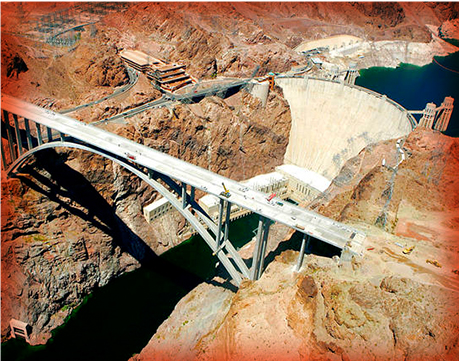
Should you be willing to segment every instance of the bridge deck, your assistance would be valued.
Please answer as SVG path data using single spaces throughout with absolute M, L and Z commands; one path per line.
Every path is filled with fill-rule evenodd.
M 363 254 L 363 243 L 365 236 L 362 232 L 308 210 L 299 207 L 285 201 L 282 206 L 266 200 L 267 195 L 261 192 L 248 189 L 242 184 L 204 169 L 142 145 L 112 133 L 78 121 L 66 116 L 2 94 L 2 109 L 29 119 L 73 137 L 94 146 L 124 158 L 130 159 L 137 164 L 156 171 L 221 198 L 222 184 L 223 181 L 231 193 L 230 202 L 252 211 L 267 218 L 314 237 L 342 249 L 349 242 L 351 251 L 357 254 Z

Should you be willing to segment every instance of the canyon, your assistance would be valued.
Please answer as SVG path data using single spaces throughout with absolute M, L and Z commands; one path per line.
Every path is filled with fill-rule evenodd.
M 321 85 L 318 80 L 278 79 L 265 104 L 244 90 L 226 99 L 211 96 L 198 103 L 146 111 L 123 122 L 104 125 L 105 129 L 235 180 L 243 180 L 270 171 L 287 160 L 309 168 L 329 178 L 333 185 L 307 208 L 367 232 L 366 256 L 348 263 L 309 253 L 299 273 L 292 272 L 298 252 L 278 250 L 292 238 L 292 232 L 277 225 L 269 240 L 268 251 L 277 256 L 259 281 L 242 284 L 237 293 L 205 282 L 187 295 L 134 360 L 174 359 L 458 359 L 458 316 L 457 241 L 459 200 L 457 196 L 458 142 L 435 131 L 417 129 L 410 134 L 409 124 L 379 100 L 367 101 L 357 90 L 343 91 L 339 85 Z M 392 49 L 398 47 L 401 53 L 412 46 L 418 62 L 430 62 L 433 53 L 443 55 L 456 50 L 439 37 L 457 38 L 457 4 L 386 3 L 270 3 L 269 10 L 264 3 L 223 3 L 218 9 L 211 3 L 132 3 L 126 10 L 101 18 L 95 36 L 83 31 L 79 46 L 68 52 L 43 45 L 41 51 L 46 57 L 35 57 L 36 42 L 5 33 L 19 31 L 2 16 L 2 92 L 58 111 L 100 99 L 130 80 L 119 56 L 121 49 L 134 48 L 161 56 L 169 61 L 186 63 L 188 71 L 200 80 L 214 77 L 250 77 L 258 65 L 257 75 L 286 72 L 306 60 L 292 49 L 304 41 L 344 33 L 375 41 L 375 49 L 358 66 L 392 65 L 415 58 L 403 57 Z M 7 180 L 2 168 L 2 342 L 9 337 L 9 319 L 15 318 L 32 324 L 32 344 L 43 344 L 90 292 L 116 277 L 137 268 L 181 242 L 185 221 L 173 213 L 150 226 L 142 216 L 142 207 L 158 198 L 159 194 L 121 168 L 94 154 L 60 149 L 40 155 L 14 177 Z M 161 96 L 143 76 L 128 93 L 74 113 L 70 116 L 88 123 L 105 118 Z M 408 158 L 398 169 L 384 223 L 377 222 L 383 208 L 392 171 L 381 164 L 384 158 L 393 167 L 397 161 L 396 140 L 401 138 Z M 322 149 L 321 134 L 335 134 L 327 149 Z M 403 255 L 396 243 L 416 247 L 410 256 Z M 2 9 L 13 16 L 19 14 L 13 4 L 2 4 Z M 369 120 L 374 113 L 361 108 L 364 103 L 380 110 L 379 116 Z M 325 118 L 319 128 L 309 130 L 322 111 Z M 302 142 L 307 132 L 316 144 Z M 251 242 L 244 256 L 249 259 L 254 246 Z M 442 268 L 426 263 L 426 259 L 436 260 Z M 343 122 L 339 129 L 332 122 L 343 117 Z M 433 318 L 425 324 L 425 313 Z M 31 3 L 28 12 L 37 11 Z

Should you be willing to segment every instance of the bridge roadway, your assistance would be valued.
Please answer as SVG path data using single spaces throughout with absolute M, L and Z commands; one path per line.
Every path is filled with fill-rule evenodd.
M 352 253 L 362 255 L 365 236 L 362 232 L 313 212 L 284 201 L 283 206 L 267 201 L 267 194 L 249 189 L 242 184 L 197 166 L 191 164 L 109 132 L 60 114 L 2 94 L 2 109 L 37 122 L 88 144 L 99 148 L 143 166 L 221 198 L 222 182 L 230 189 L 231 195 L 227 200 L 271 220 L 285 225 L 302 233 L 312 236 L 336 247 L 342 249 L 347 246 Z

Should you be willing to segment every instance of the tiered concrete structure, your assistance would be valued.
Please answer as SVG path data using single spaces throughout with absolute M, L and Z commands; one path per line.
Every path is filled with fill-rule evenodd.
M 351 85 L 355 84 L 355 81 L 356 79 L 359 75 L 359 73 L 357 69 L 357 64 L 353 62 L 351 64 L 350 62 L 349 68 L 346 72 L 344 80 L 347 84 L 351 84 Z
M 283 175 L 288 181 L 286 195 L 291 199 L 298 203 L 307 201 L 311 201 L 314 199 L 328 188 L 331 182 L 324 177 L 312 171 L 293 165 L 288 165 L 287 164 L 276 167 L 276 171 Z
M 419 126 L 432 129 L 433 127 L 434 122 L 436 114 L 436 108 L 437 108 L 435 103 L 428 103 L 425 108 L 423 112 L 423 115 L 419 122 Z
M 29 330 L 31 329 L 28 323 L 23 322 L 15 319 L 11 319 L 10 321 L 10 325 L 11 333 L 12 338 L 17 338 L 18 336 L 23 338 L 27 341 L 26 342 L 30 344 Z
M 445 97 L 445 98 L 441 105 L 438 108 L 435 103 L 428 103 L 423 111 L 410 111 L 411 114 L 423 114 L 419 122 L 419 127 L 423 127 L 440 131 L 446 131 L 452 114 L 453 108 L 454 98 L 450 97 Z
M 139 71 L 144 73 L 149 71 L 152 66 L 160 66 L 166 64 L 160 60 L 150 56 L 140 51 L 134 50 L 125 50 L 120 53 L 121 58 L 125 61 L 127 65 Z
M 165 90 L 172 92 L 193 82 L 189 75 L 185 72 L 186 66 L 182 64 L 170 64 L 168 65 L 164 65 L 153 67 L 152 66 L 152 70 L 146 73 L 148 78 L 155 81 L 155 83 Z
M 164 215 L 168 212 L 173 209 L 173 207 L 168 200 L 164 198 L 160 198 L 154 202 L 144 207 L 143 212 L 144 212 L 144 216 L 147 222 L 150 223 L 154 220 Z
M 173 92 L 193 82 L 192 78 L 186 73 L 186 66 L 182 64 L 169 64 L 164 61 L 137 50 L 124 50 L 120 55 L 127 65 L 145 74 L 149 79 L 154 81 L 156 86 L 160 89 L 169 92 Z

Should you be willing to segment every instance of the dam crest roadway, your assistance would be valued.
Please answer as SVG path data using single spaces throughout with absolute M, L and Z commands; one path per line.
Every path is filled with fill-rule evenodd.
M 244 278 L 256 280 L 260 277 L 263 271 L 269 228 L 272 222 L 278 222 L 303 234 L 301 250 L 298 262 L 300 268 L 306 243 L 310 236 L 343 250 L 348 254 L 363 255 L 365 234 L 358 230 L 287 202 L 280 205 L 273 200 L 268 201 L 265 193 L 246 188 L 240 183 L 117 135 L 66 116 L 6 95 L 2 95 L 2 128 L 6 130 L 9 154 L 5 154 L 2 143 L 2 163 L 7 175 L 13 174 L 31 155 L 44 149 L 61 147 L 76 148 L 99 154 L 125 167 L 153 187 L 170 202 L 203 238 L 238 286 Z M 229 213 L 232 203 L 259 215 L 259 224 L 252 264 L 249 268 L 228 239 Z M 214 222 L 199 205 L 194 198 L 196 188 L 220 199 L 218 221 Z M 230 192 L 223 192 L 223 183 Z M 167 189 L 159 180 L 163 181 L 168 187 Z M 227 220 L 223 220 L 224 213 Z

